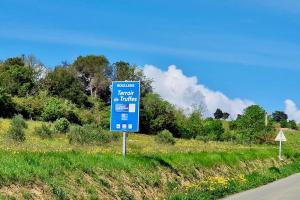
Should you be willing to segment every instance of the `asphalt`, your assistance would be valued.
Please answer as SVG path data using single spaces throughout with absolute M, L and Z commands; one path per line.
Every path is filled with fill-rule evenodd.
M 288 177 L 274 182 L 254 189 L 243 192 L 224 198 L 224 200 L 300 200 L 300 173 L 296 174 Z

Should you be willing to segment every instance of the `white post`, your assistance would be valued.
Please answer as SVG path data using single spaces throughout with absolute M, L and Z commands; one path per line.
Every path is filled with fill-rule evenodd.
M 122 152 L 123 157 L 125 158 L 126 154 L 126 133 L 124 130 L 123 135 L 123 139 Z
M 282 142 L 280 139 L 279 144 L 279 160 L 283 160 L 281 155 L 282 153 Z

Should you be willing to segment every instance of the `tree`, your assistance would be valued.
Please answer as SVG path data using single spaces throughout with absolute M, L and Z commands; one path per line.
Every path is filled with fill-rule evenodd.
M 16 95 L 19 96 L 28 96 L 35 84 L 34 77 L 35 79 L 35 71 L 31 68 L 25 65 L 22 59 L 22 58 L 17 57 L 15 58 L 8 58 L 0 67 L 0 87 L 1 87 L 8 93 L 14 96 Z
M 223 113 L 221 109 L 218 108 L 214 114 L 215 119 L 221 119 L 223 117 Z
M 63 104 L 59 99 L 52 97 L 46 101 L 43 109 L 42 116 L 41 116 L 43 120 L 48 121 L 52 121 L 52 122 L 60 118 L 64 117 L 65 113 L 65 108 Z
M 11 96 L 6 93 L 1 87 L 0 90 L 0 117 L 10 117 L 14 115 L 15 111 L 15 106 L 13 102 L 12 101 Z
M 298 126 L 295 120 L 290 120 L 288 123 L 288 127 L 291 129 L 298 130 Z
M 275 111 L 272 115 L 273 119 L 277 122 L 281 122 L 282 120 L 287 121 L 288 117 L 288 115 L 281 111 Z
M 225 131 L 225 130 L 221 121 L 220 120 L 208 119 L 209 120 L 205 120 L 204 127 L 204 133 L 210 140 L 214 140 L 218 141 L 220 140 L 222 135 Z
M 229 113 L 225 112 L 224 111 L 222 119 L 223 118 L 224 120 L 229 119 L 227 118 L 231 115 Z
M 287 120 L 282 119 L 280 122 L 281 129 L 282 128 L 288 128 L 288 124 Z
M 244 112 L 238 120 L 237 119 L 238 131 L 241 135 L 243 140 L 244 141 L 250 145 L 255 142 L 258 142 L 260 139 L 265 138 L 264 134 L 268 134 L 268 132 L 266 132 L 265 121 L 265 110 L 259 106 L 257 105 L 253 105 L 248 107 L 244 110 Z
M 99 56 L 91 55 L 87 55 L 89 56 L 80 56 L 74 61 L 73 65 L 75 69 L 78 73 L 81 79 L 84 83 L 85 85 L 85 89 L 90 92 L 90 95 L 95 97 L 99 96 L 103 93 L 105 93 L 102 97 L 110 96 L 106 94 L 110 94 L 109 91 L 109 85 L 110 87 L 112 69 L 109 65 L 109 61 L 106 57 L 101 55 Z M 109 101 L 109 97 L 108 99 L 104 99 L 105 101 Z
M 150 134 L 155 134 L 165 129 L 168 130 L 174 134 L 174 136 L 177 136 L 178 131 L 177 131 L 175 111 L 175 107 L 168 102 L 161 99 L 161 97 L 157 94 L 150 93 L 145 97 L 141 99 L 140 120 L 140 126 L 141 132 L 147 133 Z
M 75 73 L 72 69 L 64 67 L 57 67 L 53 71 L 48 73 L 44 81 L 44 88 L 48 90 L 50 95 L 59 97 L 67 99 L 80 106 L 90 106 L 82 84 L 78 78 L 77 78 Z
M 191 114 L 187 119 L 185 122 L 184 130 L 181 134 L 182 137 L 187 138 L 195 138 L 198 136 L 202 136 L 204 131 L 202 130 L 204 129 L 203 126 L 202 114 L 201 114 L 200 110 L 194 110 Z
M 113 80 L 118 81 L 127 81 L 125 80 L 132 81 L 140 81 L 141 98 L 152 92 L 152 88 L 151 83 L 152 85 L 152 80 L 146 78 L 142 70 L 138 68 L 138 67 L 134 65 L 130 65 L 129 63 L 122 61 L 120 61 L 113 64 Z

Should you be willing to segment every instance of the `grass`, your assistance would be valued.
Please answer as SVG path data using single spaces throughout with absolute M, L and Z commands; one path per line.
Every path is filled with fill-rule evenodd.
M 41 126 L 42 122 L 28 121 L 28 128 L 25 133 L 27 140 L 23 143 L 16 143 L 6 138 L 10 120 L 0 119 L 0 191 L 4 199 L 14 198 L 21 199 L 27 198 L 36 199 L 99 199 L 113 199 L 117 198 L 126 199 L 160 199 L 168 197 L 178 199 L 188 199 L 189 195 L 187 187 L 201 180 L 206 180 L 210 177 L 233 177 L 237 174 L 242 174 L 247 181 L 254 180 L 249 186 L 253 187 L 283 176 L 299 171 L 298 153 L 299 148 L 296 142 L 300 137 L 298 132 L 286 132 L 288 141 L 284 145 L 284 152 L 287 159 L 283 162 L 277 161 L 277 145 L 255 145 L 251 147 L 227 142 L 212 142 L 206 143 L 196 140 L 190 140 L 176 139 L 175 145 L 166 145 L 158 144 L 153 136 L 138 134 L 128 134 L 128 154 L 125 160 L 121 154 L 121 141 L 99 146 L 94 145 L 86 146 L 71 145 L 64 134 L 58 134 L 50 139 L 42 139 L 33 133 L 34 127 Z M 246 189 L 242 184 L 239 187 L 223 192 L 222 196 L 235 192 Z M 279 169 L 281 174 L 267 178 L 269 169 Z M 248 178 L 255 177 L 255 173 L 267 177 L 263 179 Z M 208 192 L 207 194 L 209 198 L 220 196 Z M 273 170 L 272 174 L 278 171 Z M 195 193 L 201 191 L 197 189 Z
M 26 141 L 23 143 L 17 144 L 6 138 L 7 132 L 10 125 L 10 120 L 6 119 L 0 119 L 0 149 L 4 150 L 13 151 L 47 152 L 50 151 L 72 151 L 70 150 L 83 151 L 89 153 L 99 153 L 97 152 L 106 153 L 121 154 L 122 142 L 120 141 L 99 146 L 93 145 L 86 146 L 74 145 L 69 144 L 68 139 L 62 134 L 57 134 L 54 138 L 41 140 L 41 138 L 34 134 L 35 127 L 41 126 L 43 122 L 31 121 L 27 121 L 28 127 L 25 132 L 26 136 Z M 129 134 L 127 141 L 127 150 L 129 154 L 149 154 L 166 153 L 187 152 L 185 153 L 193 152 L 212 151 L 216 152 L 220 151 L 243 150 L 250 149 L 250 147 L 230 142 L 211 142 L 205 143 L 199 140 L 195 140 L 177 139 L 175 145 L 171 145 L 159 144 L 155 141 L 155 137 L 141 134 Z M 251 149 L 271 149 L 276 148 L 275 146 L 259 145 L 254 145 Z

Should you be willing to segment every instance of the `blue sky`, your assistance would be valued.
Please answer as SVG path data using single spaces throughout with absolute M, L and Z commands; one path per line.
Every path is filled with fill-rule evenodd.
M 39 0 L 0 0 L 0 59 L 23 54 L 35 54 L 47 67 L 52 67 L 66 60 L 71 63 L 78 55 L 95 54 L 105 54 L 111 62 L 123 60 L 142 66 L 146 64 L 153 65 L 163 70 L 167 70 L 169 65 L 175 65 L 187 76 L 197 76 L 199 82 L 214 91 L 220 91 L 230 98 L 236 98 L 249 99 L 271 111 L 276 110 L 284 110 L 284 100 L 289 99 L 300 105 L 300 93 L 297 87 L 299 83 L 300 61 L 300 0 L 188 0 L 184 1 L 168 0 L 153 0 L 149 1 L 137 0 L 105 0 L 101 1 L 91 0 L 67 0 L 61 1 Z

